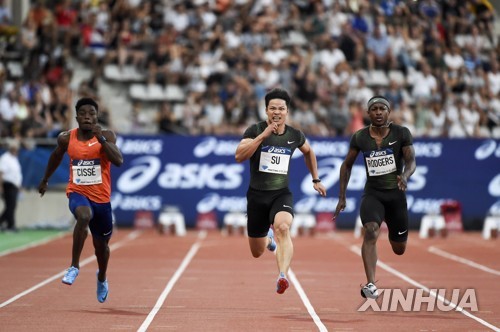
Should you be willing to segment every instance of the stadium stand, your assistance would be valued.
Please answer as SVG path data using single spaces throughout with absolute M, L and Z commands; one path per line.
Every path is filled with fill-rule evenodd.
M 290 90 L 295 98 L 295 107 L 304 111 L 291 113 L 292 124 L 311 134 L 322 136 L 348 136 L 357 126 L 353 123 L 367 119 L 354 117 L 356 102 L 363 104 L 369 94 L 380 93 L 393 96 L 394 119 L 413 128 L 415 137 L 500 137 L 500 86 L 498 28 L 497 14 L 488 0 L 474 1 L 429 0 L 421 1 L 384 0 L 378 1 L 344 1 L 340 0 L 304 1 L 234 0 L 221 7 L 217 1 L 59 0 L 34 0 L 14 24 L 12 2 L 2 1 L 0 23 L 0 94 L 1 137 L 52 138 L 73 125 L 73 103 L 79 96 L 90 95 L 99 99 L 103 108 L 102 124 L 122 133 L 162 133 L 160 122 L 156 126 L 146 122 L 156 122 L 166 101 L 174 111 L 170 118 L 171 132 L 190 135 L 207 134 L 241 134 L 241 129 L 261 116 L 259 103 L 267 89 L 280 85 Z M 445 125 L 436 130 L 432 107 L 438 108 Z M 345 125 L 334 128 L 327 119 L 339 119 L 336 112 L 342 112 Z

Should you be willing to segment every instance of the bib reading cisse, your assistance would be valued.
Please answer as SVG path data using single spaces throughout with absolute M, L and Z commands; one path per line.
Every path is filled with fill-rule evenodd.
M 89 185 L 98 184 L 102 183 L 102 178 L 100 160 L 98 159 L 92 159 L 88 160 L 73 160 L 72 169 L 73 179 L 73 183 L 80 185 Z

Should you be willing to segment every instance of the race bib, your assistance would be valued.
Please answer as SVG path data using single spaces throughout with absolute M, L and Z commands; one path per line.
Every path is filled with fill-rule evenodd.
M 265 146 L 261 148 L 261 151 L 259 169 L 262 172 L 272 173 L 279 174 L 288 174 L 289 163 L 291 155 L 291 149 L 284 147 L 269 146 Z
M 93 159 L 89 160 L 73 160 L 72 167 L 72 173 L 73 183 L 79 185 L 89 185 L 98 184 L 102 183 L 102 177 L 101 170 L 100 159 Z
M 370 176 L 379 176 L 391 173 L 397 170 L 394 154 L 392 149 L 388 149 L 380 151 L 370 151 L 364 153 L 368 174 Z

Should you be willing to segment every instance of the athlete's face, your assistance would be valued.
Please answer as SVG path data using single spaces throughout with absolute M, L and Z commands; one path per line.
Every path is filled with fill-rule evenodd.
M 382 103 L 374 103 L 368 110 L 368 114 L 372 124 L 375 126 L 383 126 L 387 124 L 390 113 L 390 109 L 385 105 Z
M 285 123 L 288 113 L 288 108 L 286 104 L 285 100 L 279 99 L 271 99 L 268 104 L 266 111 L 268 118 L 269 122 L 272 123 L 278 123 L 278 125 Z
M 97 123 L 98 119 L 97 114 L 98 116 L 98 113 L 94 106 L 90 105 L 82 105 L 78 110 L 76 115 L 76 119 L 80 129 L 85 130 L 92 130 L 92 129 Z

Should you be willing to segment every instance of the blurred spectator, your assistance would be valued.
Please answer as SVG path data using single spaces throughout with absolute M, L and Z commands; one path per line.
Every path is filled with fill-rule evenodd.
M 500 92 L 500 67 L 499 62 L 495 61 L 491 63 L 491 67 L 489 72 L 487 74 L 487 83 L 489 90 L 493 96 L 498 96 Z
M 20 144 L 17 139 L 9 139 L 7 145 L 7 151 L 0 156 L 0 193 L 4 202 L 4 209 L 0 217 L 0 231 L 17 231 L 15 216 L 17 205 L 19 191 L 22 185 L 22 170 L 19 162 L 18 155 Z
M 393 121 L 397 124 L 403 124 L 413 133 L 418 136 L 416 125 L 416 112 L 413 107 L 407 104 L 404 100 L 400 105 L 399 109 L 391 114 Z
M 139 102 L 146 108 L 126 107 L 131 124 L 118 128 L 125 132 L 150 116 L 145 109 L 151 106 L 161 109 L 164 102 L 170 104 L 173 124 L 176 133 L 195 135 L 206 134 L 236 134 L 262 116 L 262 98 L 269 88 L 280 86 L 290 90 L 308 115 L 303 119 L 316 118 L 315 126 L 304 122 L 305 135 L 345 135 L 366 122 L 364 112 L 357 112 L 357 105 L 362 107 L 371 93 L 387 94 L 393 104 L 394 118 L 411 123 L 416 137 L 440 130 L 432 130 L 429 118 L 433 116 L 435 101 L 441 105 L 439 119 L 453 107 L 455 98 L 460 98 L 481 116 L 471 135 L 496 134 L 500 85 L 498 67 L 500 45 L 494 27 L 496 17 L 488 0 L 431 0 L 413 1 L 391 0 L 369 1 L 272 1 L 268 0 L 208 1 L 117 0 L 109 1 L 34 0 L 22 25 L 15 48 L 19 58 L 5 58 L 0 64 L 0 116 L 12 119 L 0 122 L 0 136 L 19 133 L 24 137 L 55 136 L 73 120 L 73 100 L 76 94 L 116 102 L 108 93 L 117 89 L 116 103 L 121 106 L 126 100 L 131 83 L 144 85 L 145 95 L 129 102 Z M 119 64 L 115 83 L 98 84 L 114 67 L 109 64 Z M 111 126 L 116 113 L 114 108 L 102 113 L 100 124 Z M 0 22 L 10 23 L 10 10 L 0 0 Z M 13 104 L 6 103 L 9 91 L 15 91 L 17 110 L 12 113 Z M 90 77 L 73 71 L 74 64 L 91 71 Z M 377 69 L 376 74 L 388 81 L 374 81 L 369 69 Z M 0 51 L 13 46 L 0 39 Z M 159 125 L 146 126 L 142 130 L 161 130 Z M 171 88 L 181 92 L 173 96 L 165 92 Z M 333 119 L 344 125 L 326 126 Z M 16 70 L 18 60 L 22 71 Z M 78 86 L 77 94 L 71 84 Z
M 328 126 L 332 129 L 331 135 L 336 136 L 347 136 L 347 130 L 349 123 L 350 119 L 349 108 L 346 97 L 343 95 L 337 95 L 339 96 L 334 100 L 337 101 L 333 103 L 331 109 L 328 110 L 327 119 Z
M 160 106 L 158 110 L 158 115 L 157 120 L 159 132 L 163 134 L 176 134 L 178 131 L 178 124 L 173 112 L 171 104 L 167 102 L 163 102 Z
M 200 123 L 203 133 L 211 135 L 214 134 L 218 134 L 225 129 L 224 126 L 224 117 L 225 113 L 223 104 L 219 95 L 215 93 L 212 93 L 202 110 L 202 117 Z
M 18 92 L 13 89 L 0 99 L 0 121 L 2 128 L 1 132 L 3 137 L 13 136 L 14 132 L 14 125 L 17 119 L 19 112 L 18 96 Z
M 335 1 L 332 6 L 332 8 L 328 16 L 327 21 L 327 30 L 329 34 L 332 38 L 337 38 L 341 35 L 344 25 L 348 23 L 349 17 L 346 12 L 343 11 L 341 5 L 339 1 Z
M 355 34 L 352 26 L 348 22 L 341 26 L 341 33 L 338 39 L 338 46 L 344 55 L 346 60 L 351 64 L 355 65 L 359 64 L 364 50 L 364 41 L 359 36 Z
M 352 75 L 351 80 L 350 87 L 348 92 L 347 97 L 349 101 L 353 100 L 356 101 L 362 105 L 366 105 L 368 101 L 374 94 L 374 90 L 366 85 L 366 81 L 362 74 Z
M 366 40 L 366 37 L 371 30 L 371 22 L 368 18 L 366 6 L 367 5 L 361 4 L 358 9 L 354 14 L 351 20 L 351 24 L 353 28 L 356 35 L 364 41 Z
M 391 45 L 390 41 L 387 35 L 381 31 L 381 28 L 378 24 L 374 29 L 372 33 L 368 35 L 366 42 L 366 48 L 367 52 L 366 56 L 367 62 L 367 67 L 369 70 L 380 69 L 387 70 L 396 68 L 396 63 L 392 52 Z
M 436 94 L 438 88 L 437 81 L 436 77 L 431 73 L 431 69 L 427 63 L 423 61 L 421 64 L 421 71 L 414 72 L 408 75 L 408 84 L 412 86 L 411 95 L 416 101 L 421 100 L 431 100 L 432 96 Z
M 62 42 L 63 48 L 69 50 L 71 47 L 74 39 L 78 36 L 79 32 L 79 28 L 77 24 L 77 12 L 72 6 L 72 0 L 61 0 L 55 7 L 54 13 L 56 22 L 58 27 L 59 40 Z
M 444 54 L 444 62 L 448 70 L 449 71 L 453 72 L 457 72 L 460 68 L 464 67 L 465 62 L 462 56 L 459 47 L 456 45 L 454 45 L 447 49 L 447 50 Z
M 329 71 L 333 71 L 338 65 L 346 60 L 344 53 L 338 47 L 338 42 L 334 39 L 330 39 L 329 37 L 325 36 L 322 41 L 320 45 L 324 46 L 318 51 L 314 57 L 313 61 L 317 62 L 319 66 L 322 65 Z
M 448 106 L 448 112 L 447 116 L 450 123 L 448 137 L 457 138 L 474 137 L 474 131 L 479 121 L 479 116 L 476 112 L 471 110 L 465 103 L 462 98 L 456 98 L 452 105 Z
M 441 10 L 437 1 L 431 0 L 423 0 L 419 2 L 419 10 L 421 14 L 425 17 L 429 19 L 431 19 L 435 18 L 439 16 Z
M 404 101 L 403 89 L 402 88 L 398 82 L 394 80 L 390 80 L 390 82 L 388 88 L 384 89 L 382 94 L 390 101 L 393 110 L 394 109 L 398 109 L 403 101 Z
M 0 0 L 0 26 L 7 26 L 12 24 L 12 18 L 10 10 L 5 4 L 5 0 Z
M 350 121 L 349 126 L 347 129 L 346 135 L 349 136 L 358 130 L 361 129 L 367 125 L 365 121 L 364 108 L 360 102 L 354 100 L 350 100 L 348 106 L 349 111 L 350 115 Z
M 493 25 L 495 10 L 493 6 L 489 0 L 470 0 L 469 3 L 469 8 L 474 16 L 474 22 L 482 32 L 486 33 L 491 43 L 494 44 L 495 42 L 493 35 Z
M 447 120 L 446 115 L 440 102 L 438 101 L 434 101 L 431 106 L 432 110 L 429 114 L 426 120 L 425 129 L 423 136 L 434 137 L 432 138 L 441 137 L 445 137 L 447 133 Z

